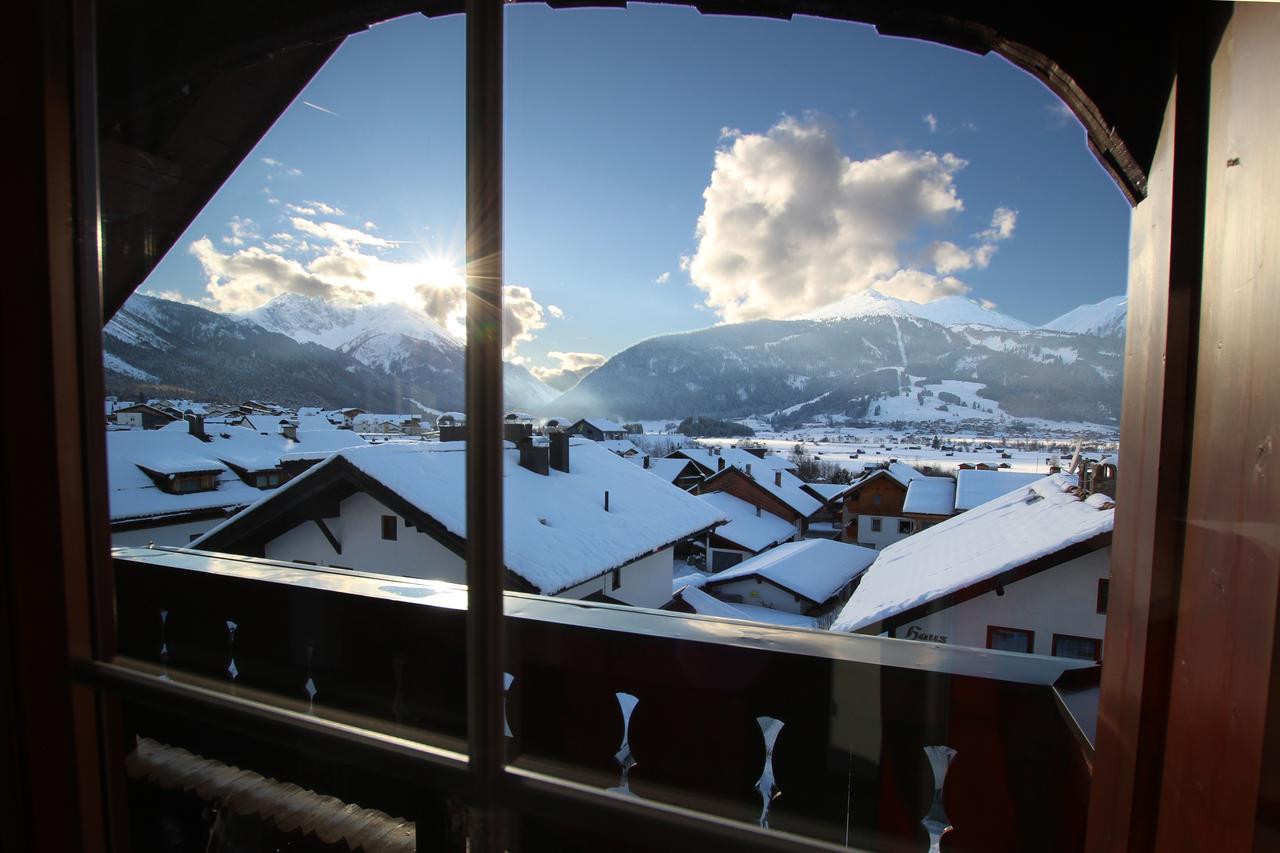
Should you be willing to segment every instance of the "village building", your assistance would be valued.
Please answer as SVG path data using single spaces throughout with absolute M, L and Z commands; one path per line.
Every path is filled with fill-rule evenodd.
M 818 538 L 839 539 L 844 531 L 843 509 L 845 497 L 853 485 L 815 482 L 802 484 L 802 488 L 808 493 L 823 504 L 823 508 L 810 519 L 805 532 L 806 538 Z
M 1110 553 L 1115 504 L 1107 495 L 1085 493 L 1070 474 L 1046 476 L 940 523 L 881 551 L 832 627 L 836 630 L 1018 652 L 1101 660 L 1109 586 Z
M 730 604 L 707 593 L 695 584 L 682 584 L 674 592 L 670 601 L 659 609 L 673 612 L 734 619 L 767 624 L 782 628 L 814 630 L 820 628 L 819 619 L 785 610 L 742 603 Z
M 262 499 L 264 492 L 278 487 L 301 468 L 289 469 L 282 458 L 300 452 L 324 458 L 338 448 L 362 442 L 359 437 L 347 431 L 304 432 L 293 439 L 228 425 L 212 429 L 197 416 L 185 422 L 173 422 L 163 429 L 111 431 L 106 436 L 111 537 L 113 546 L 148 545 L 184 546 L 241 508 Z
M 562 434 L 552 435 L 550 446 L 530 440 L 504 450 L 504 537 L 508 589 L 656 608 L 670 599 L 675 545 L 690 537 L 699 537 L 725 520 L 713 507 L 649 474 L 596 444 Z M 466 509 L 464 487 L 467 449 L 463 442 L 420 442 L 362 447 L 340 451 L 193 543 L 199 548 L 314 565 L 460 583 L 465 583 Z
M 825 627 L 832 620 L 858 584 L 859 579 L 875 560 L 876 554 L 868 549 L 824 539 L 810 539 L 781 544 L 709 578 L 702 586 L 703 591 L 731 605 L 746 604 L 806 616 L 817 620 L 818 627 Z
M 622 440 L 627 438 L 628 432 L 624 426 L 609 420 L 598 418 L 583 418 L 570 425 L 566 431 L 593 441 Z
M 627 460 L 685 491 L 692 491 L 703 481 L 703 477 L 697 466 L 688 459 L 655 457 L 646 454 L 642 455 L 622 456 Z
M 911 535 L 915 530 L 915 522 L 904 514 L 904 506 L 909 485 L 916 479 L 926 476 L 908 465 L 898 462 L 890 462 L 885 466 L 871 469 L 845 493 L 842 519 L 844 530 L 841 540 L 875 549 L 882 549 Z
M 803 488 L 804 482 L 787 470 L 772 467 L 750 454 L 742 453 L 751 462 L 744 462 L 741 468 L 725 462 L 725 457 L 718 457 L 722 467 L 697 486 L 697 493 L 703 495 L 715 492 L 727 493 L 763 511 L 778 516 L 796 527 L 797 532 L 803 536 L 810 521 L 820 514 L 824 505 Z
M 706 571 L 718 572 L 731 568 L 747 559 L 784 542 L 792 541 L 800 536 L 800 525 L 745 501 L 728 492 L 717 491 L 700 494 L 700 498 L 727 518 L 729 522 L 709 532 L 705 543 Z
M 919 532 L 951 517 L 955 514 L 956 481 L 950 476 L 926 476 L 913 479 L 908 487 L 902 510 L 904 516 L 914 522 L 914 531 Z
M 363 412 L 351 418 L 351 425 L 353 430 L 360 433 L 377 434 L 420 435 L 424 432 L 422 418 L 418 415 L 394 414 L 384 414 Z
M 181 419 L 181 416 L 146 403 L 136 403 L 115 408 L 111 414 L 115 423 L 128 428 L 152 430 L 161 428 Z

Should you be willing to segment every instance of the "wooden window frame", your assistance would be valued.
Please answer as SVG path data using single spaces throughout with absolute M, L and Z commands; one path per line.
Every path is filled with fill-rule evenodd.
M 986 632 L 986 648 L 993 650 L 997 650 L 992 645 L 992 639 L 993 633 L 998 631 L 1008 633 L 1025 635 L 1028 639 L 1028 648 L 1025 654 L 1034 654 L 1035 646 L 1035 631 L 1027 629 L 1004 626 L 992 625 L 988 624 Z
M 1102 656 L 1103 641 L 1099 638 L 1095 638 L 1078 635 L 1072 635 L 1056 633 L 1052 634 L 1051 651 L 1051 656 L 1059 657 L 1058 650 L 1060 640 L 1074 640 L 1090 642 L 1094 644 L 1097 653 L 1091 658 L 1081 658 L 1074 656 L 1064 656 L 1072 659 L 1083 660 L 1093 659 L 1096 662 L 1101 662 Z
M 1231 487 L 1262 489 L 1246 476 L 1271 457 L 1249 455 L 1204 418 L 1193 437 L 1198 383 L 1210 360 L 1262 353 L 1268 342 L 1246 339 L 1250 318 L 1223 290 L 1224 282 L 1243 282 L 1216 254 L 1246 259 L 1224 228 L 1230 212 L 1220 186 L 1229 166 L 1266 166 L 1220 150 L 1228 138 L 1276 137 L 1215 120 L 1208 104 L 1229 102 L 1232 71 L 1250 72 L 1265 50 L 1225 56 L 1217 41 L 1229 16 L 1264 15 L 1258 4 L 1193 4 L 1154 19 L 1175 78 L 1150 172 L 1145 175 L 1108 119 L 1107 103 L 1094 103 L 1063 66 L 1000 30 L 942 16 L 926 7 L 869 13 L 856 4 L 849 16 L 884 26 L 886 32 L 1001 53 L 1049 84 L 1083 121 L 1093 148 L 1131 202 L 1147 198 L 1144 256 L 1132 254 L 1122 444 L 1131 473 L 1122 482 L 1116 529 L 1115 586 L 1104 645 L 1126 665 L 1103 670 L 1099 727 L 1087 847 L 1100 852 L 1158 850 L 1157 834 L 1187 845 L 1211 836 L 1220 850 L 1253 850 L 1259 774 L 1238 774 L 1230 790 L 1187 806 L 1179 797 L 1197 787 L 1212 765 L 1265 754 L 1264 771 L 1277 769 L 1280 722 L 1268 695 L 1280 696 L 1280 679 L 1267 675 L 1231 709 L 1248 711 L 1250 726 L 1234 730 L 1226 752 L 1188 747 L 1187 725 L 1217 734 L 1230 728 L 1224 714 L 1195 718 L 1200 705 L 1185 696 L 1216 670 L 1212 654 L 1230 652 L 1220 627 L 1244 616 L 1259 628 L 1248 650 L 1276 658 L 1275 601 L 1261 595 L 1205 604 L 1206 579 L 1194 574 L 1224 526 L 1187 530 L 1188 509 Z M 8 313 L 49 332 L 19 396 L 51 423 L 48 435 L 31 436 L 26 449 L 43 466 L 56 457 L 59 476 L 24 492 L 27 509 L 57 521 L 57 550 L 36 535 L 0 545 L 13 566 L 39 565 L 47 571 L 10 573 L 10 600 L 32 601 L 16 613 L 10 631 L 22 640 L 25 671 L 9 673 L 23 699 L 14 705 L 46 751 L 35 762 L 21 757 L 14 777 L 37 779 L 14 846 L 23 846 L 30 821 L 48 849 L 127 847 L 108 827 L 106 814 L 123 800 L 101 786 L 119 770 L 109 737 L 128 678 L 94 680 L 115 666 L 102 418 L 102 268 L 98 199 L 94 5 L 56 1 L 15 12 L 14 60 L 25 89 L 41 91 L 14 104 L 20 162 L 39 165 L 12 190 L 31 215 L 14 237 L 30 280 L 49 284 L 47 298 L 1 297 Z M 473 849 L 499 850 L 498 786 L 511 785 L 513 801 L 540 803 L 566 817 L 607 815 L 643 831 L 651 820 L 709 844 L 738 841 L 742 849 L 806 849 L 802 843 L 644 802 L 622 802 L 501 766 L 501 528 L 489 541 L 473 543 L 469 553 L 468 668 L 478 682 L 467 702 L 477 751 L 458 771 L 477 792 Z M 468 258 L 501 248 L 502 20 L 496 0 L 468 0 Z M 499 426 L 480 418 L 476 450 L 468 460 L 468 508 L 501 505 Z M 479 260 L 468 267 L 469 321 L 495 324 L 500 318 L 500 275 L 485 284 Z M 468 395 L 482 378 L 500 389 L 500 358 L 468 335 Z M 1224 399 L 1270 406 L 1276 393 L 1257 378 L 1218 391 Z M 1219 551 L 1221 569 L 1237 584 L 1249 554 Z M 1193 450 L 1215 463 L 1211 474 L 1192 469 Z M 1173 681 L 1174 662 L 1182 648 L 1194 652 Z M 1233 35 L 1248 40 L 1253 18 L 1242 18 Z M 14 363 L 28 354 L 15 344 L 1 345 Z M 1210 72 L 1224 62 L 1222 99 Z M 1275 221 L 1274 200 L 1253 219 Z M 1258 74 L 1240 73 L 1238 86 L 1258 85 Z M 1233 509 L 1225 526 L 1247 518 Z M 1258 283 L 1274 272 L 1259 266 Z

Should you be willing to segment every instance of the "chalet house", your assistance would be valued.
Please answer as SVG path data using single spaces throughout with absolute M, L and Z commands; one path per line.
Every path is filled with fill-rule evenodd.
M 646 454 L 622 457 L 655 475 L 685 491 L 692 491 L 705 479 L 698 467 L 689 460 L 681 458 L 655 458 Z
M 852 484 L 818 483 L 805 483 L 801 486 L 805 491 L 823 504 L 822 510 L 813 517 L 808 524 L 805 534 L 807 538 L 821 538 L 836 539 L 840 538 L 844 530 L 843 512 L 845 495 L 853 488 Z
M 624 458 L 629 458 L 642 457 L 643 455 L 638 447 L 629 440 L 625 439 L 608 439 L 600 442 L 605 448 Z
M 913 521 L 905 515 L 903 509 L 908 488 L 912 481 L 925 476 L 904 463 L 891 462 L 886 466 L 870 470 L 845 493 L 842 522 L 844 526 L 843 540 L 874 549 L 882 549 L 911 535 L 915 529 Z
M 763 511 L 780 517 L 794 526 L 798 534 L 803 535 L 809 522 L 823 510 L 823 504 L 803 489 L 804 482 L 788 471 L 770 468 L 749 454 L 743 454 L 753 460 L 740 468 L 735 465 L 727 465 L 703 481 L 697 488 L 699 494 L 725 492 Z
M 423 428 L 421 417 L 417 415 L 393 414 L 383 414 L 363 412 L 352 417 L 351 424 L 354 431 L 364 433 L 418 435 L 422 434 Z
M 729 467 L 736 467 L 744 471 L 749 466 L 758 471 L 783 471 L 791 474 L 797 483 L 803 483 L 793 476 L 794 466 L 783 457 L 775 454 L 758 455 L 756 451 L 735 447 L 716 446 L 708 447 L 694 445 L 681 448 L 670 453 L 667 458 L 686 459 L 696 464 L 704 480 Z
M 728 519 L 728 523 L 721 525 L 708 533 L 705 546 L 706 571 L 719 572 L 737 565 L 745 560 L 784 542 L 792 541 L 800 536 L 798 524 L 745 501 L 726 491 L 701 493 L 700 498 Z
M 116 408 L 112 414 L 115 423 L 135 429 L 143 429 L 152 430 L 161 428 L 180 419 L 180 416 L 165 411 L 146 403 L 138 403 Z
M 1106 495 L 1085 493 L 1070 474 L 1047 476 L 940 523 L 881 551 L 832 627 L 837 630 L 1019 652 L 1101 660 L 1109 586 L 1110 551 L 1115 504 Z
M 674 612 L 734 619 L 767 624 L 785 628 L 819 629 L 819 619 L 785 610 L 763 606 L 742 603 L 732 604 L 721 600 L 705 592 L 695 584 L 684 584 L 675 590 L 670 601 L 663 605 L 660 609 Z
M 876 553 L 868 549 L 824 539 L 811 539 L 781 544 L 712 577 L 703 584 L 703 591 L 727 603 L 753 605 L 806 616 L 818 620 L 819 628 L 828 625 L 857 586 L 859 579 L 876 560 Z
M 713 507 L 669 485 L 594 443 L 553 434 L 550 446 L 529 441 L 504 451 L 505 546 L 508 589 L 656 608 L 670 599 L 674 545 L 726 520 Z M 423 442 L 360 447 L 340 451 L 196 541 L 197 548 L 331 567 L 461 583 L 465 581 L 466 506 L 464 488 L 467 447 L 463 442 Z
M 361 440 L 351 432 L 332 430 L 302 433 L 297 440 L 232 426 L 205 431 L 203 421 L 194 417 L 185 423 L 174 422 L 160 430 L 108 432 L 107 439 L 109 498 L 112 544 L 118 546 L 155 544 L 182 547 L 241 508 L 260 499 L 265 491 L 278 487 L 301 468 L 290 470 L 281 459 L 302 449 L 319 457 Z
M 902 510 L 904 516 L 914 522 L 914 529 L 917 533 L 953 516 L 955 512 L 956 480 L 947 476 L 926 476 L 913 479 L 908 487 Z
M 628 432 L 624 426 L 608 420 L 597 418 L 583 418 L 569 426 L 566 431 L 593 441 L 620 440 L 626 439 Z

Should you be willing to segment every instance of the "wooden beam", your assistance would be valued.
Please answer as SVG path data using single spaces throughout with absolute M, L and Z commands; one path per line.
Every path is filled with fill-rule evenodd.
M 313 522 L 320 530 L 335 552 L 341 556 L 342 550 L 341 544 L 335 536 L 322 518 L 314 518 Z

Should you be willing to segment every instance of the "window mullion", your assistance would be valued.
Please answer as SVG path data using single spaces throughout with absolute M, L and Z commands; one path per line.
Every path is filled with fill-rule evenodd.
M 502 260 L 503 10 L 501 0 L 466 0 L 466 265 L 467 287 L 466 402 L 468 417 L 468 445 L 466 486 L 468 611 L 467 615 L 468 731 L 469 768 L 473 785 L 470 850 L 502 850 L 503 836 L 497 805 L 497 793 L 504 766 L 502 589 L 503 585 L 502 450 Z

